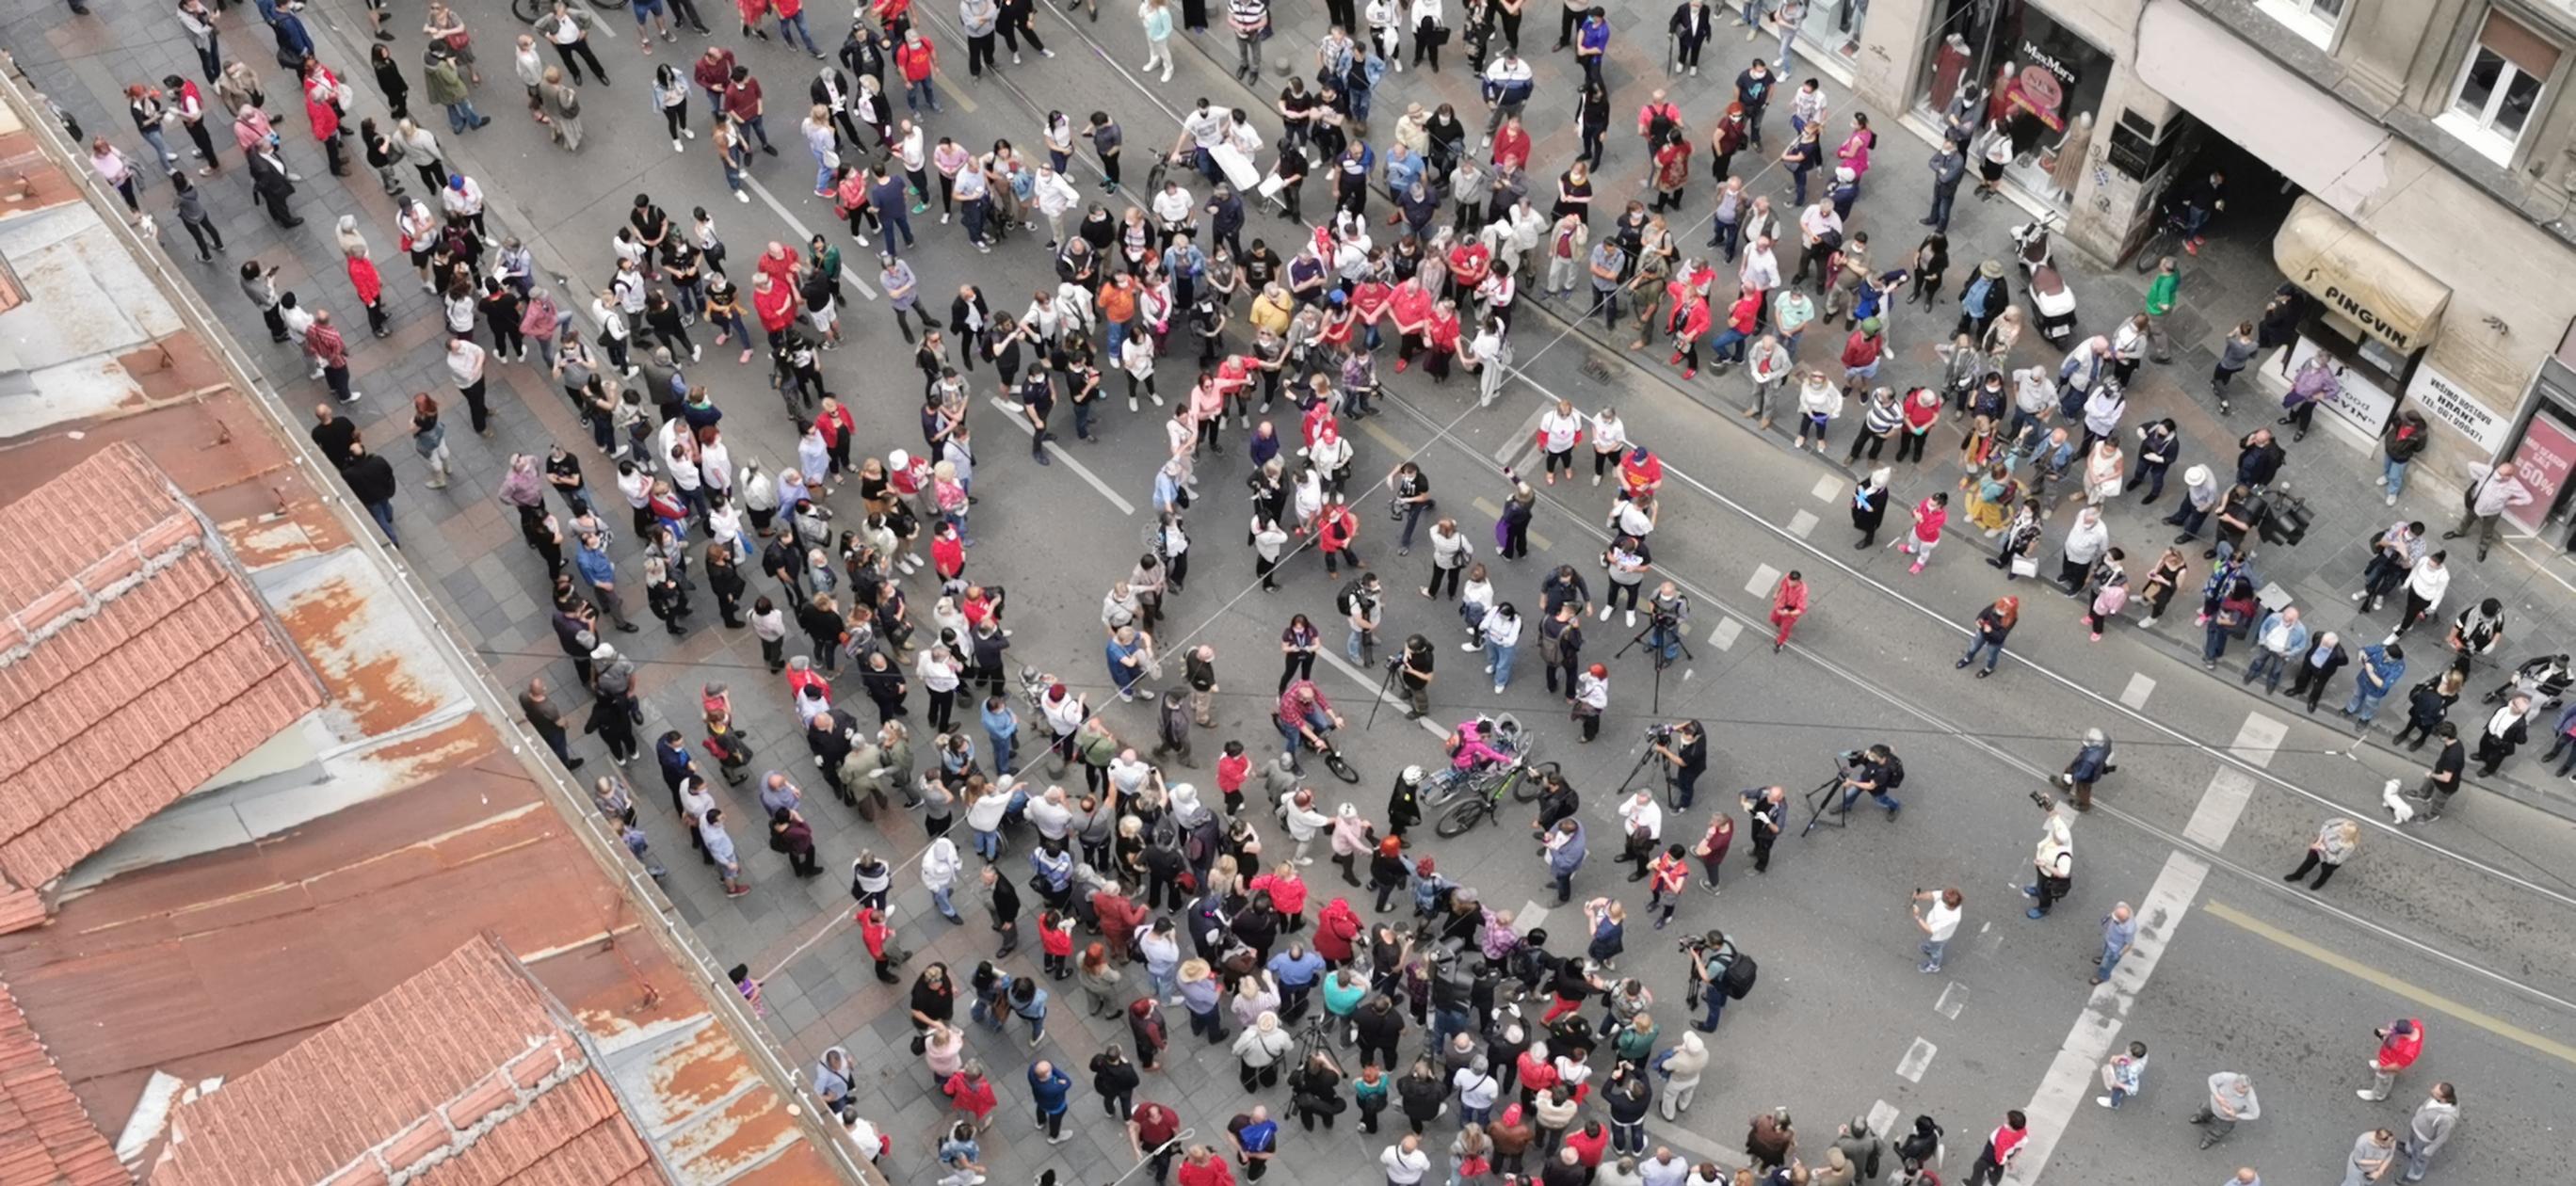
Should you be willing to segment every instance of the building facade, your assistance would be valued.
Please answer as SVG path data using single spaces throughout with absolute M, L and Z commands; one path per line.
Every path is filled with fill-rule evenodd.
M 1928 138 L 1953 106 L 1979 102 L 2013 139 L 2016 159 L 2006 172 L 2023 197 L 2064 211 L 2067 239 L 2103 259 L 2126 259 L 2157 227 L 2165 195 L 2195 151 L 2219 139 L 2266 166 L 2299 195 L 2272 231 L 2274 261 L 2315 303 L 2296 350 L 2329 354 L 2345 373 L 2338 425 L 2354 437 L 2374 432 L 2402 401 L 2436 424 L 2436 461 L 2456 464 L 2518 455 L 2534 465 L 2539 502 L 2518 517 L 2528 529 L 2570 509 L 2569 455 L 2576 455 L 2576 398 L 2542 374 L 2576 318 L 2576 232 L 2566 216 L 2576 199 L 2576 104 L 2565 97 L 2576 60 L 2576 10 L 2514 0 L 1858 0 L 1860 8 L 1813 0 L 1801 41 L 1809 58 Z

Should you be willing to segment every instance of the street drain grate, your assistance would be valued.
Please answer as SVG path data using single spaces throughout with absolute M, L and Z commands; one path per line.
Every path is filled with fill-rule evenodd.
M 1587 350 L 1579 368 L 1582 374 L 1597 383 L 1610 383 L 1614 377 L 1613 370 L 1607 361 L 1598 353 Z

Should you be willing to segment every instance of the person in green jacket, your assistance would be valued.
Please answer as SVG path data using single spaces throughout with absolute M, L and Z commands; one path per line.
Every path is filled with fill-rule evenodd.
M 2171 362 L 2170 341 L 2165 328 L 2167 317 L 2175 308 L 2179 279 L 2177 262 L 2172 256 L 2162 257 L 2146 292 L 2144 310 L 2149 320 L 2148 334 L 2151 356 L 2155 362 L 2162 364 Z

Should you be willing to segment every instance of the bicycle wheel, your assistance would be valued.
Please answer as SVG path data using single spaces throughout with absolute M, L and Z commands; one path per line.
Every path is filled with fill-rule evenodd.
M 1345 783 L 1356 784 L 1361 779 L 1358 771 L 1345 760 L 1337 751 L 1327 749 L 1323 755 L 1324 761 L 1333 774 Z
M 2166 253 L 2164 249 L 2173 239 L 2171 224 L 2166 224 L 2153 233 L 2148 240 L 2142 243 L 2132 261 L 2132 265 L 2138 274 L 2145 274 L 2153 271 L 2161 259 Z
M 1542 777 L 1555 775 L 1559 771 L 1558 763 L 1548 762 L 1525 767 L 1511 790 L 1514 801 L 1524 803 L 1534 802 L 1540 797 Z
M 533 25 L 542 12 L 535 0 L 512 0 L 512 13 L 524 23 Z
M 1456 838 L 1474 829 L 1493 811 L 1492 800 L 1479 797 L 1459 801 L 1435 822 L 1435 833 L 1443 838 Z

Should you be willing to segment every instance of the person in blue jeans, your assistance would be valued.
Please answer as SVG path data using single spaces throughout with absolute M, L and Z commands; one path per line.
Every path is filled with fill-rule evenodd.
M 1509 601 L 1498 605 L 1479 622 L 1487 664 L 1487 671 L 1491 673 L 1495 693 L 1500 694 L 1508 688 L 1513 670 L 1522 629 L 1522 622 L 1515 607 Z
M 2346 705 L 2338 711 L 2351 718 L 2365 731 L 2379 704 L 2397 685 L 2404 675 L 2406 668 L 2402 643 L 2390 642 L 2384 645 L 2374 645 L 2363 648 L 2361 666 L 2356 677 L 2354 693 Z
M 1872 745 L 1863 751 L 1846 769 L 1842 776 L 1841 810 L 1847 812 L 1862 794 L 1866 793 L 1894 819 L 1903 805 L 1889 793 L 1901 778 L 1900 767 L 1891 751 L 1882 745 Z
M 2119 902 L 2102 921 L 2103 950 L 2090 984 L 2099 985 L 2109 979 L 2119 962 L 2132 948 L 2137 930 L 2133 910 L 2127 902 Z
M 1012 980 L 1007 996 L 1011 1012 L 1027 1022 L 1032 1046 L 1043 1041 L 1050 994 L 1032 977 L 1019 977 Z M 999 1021 L 998 1015 L 995 1020 L 997 1030 Z
M 1970 644 L 1963 656 L 1953 665 L 1957 669 L 1965 669 L 1975 662 L 1981 650 L 1986 653 L 1984 665 L 1977 673 L 1977 678 L 1984 678 L 1993 672 L 2003 652 L 2009 635 L 2017 622 L 2018 598 L 2006 595 L 1980 611 L 1971 629 Z

